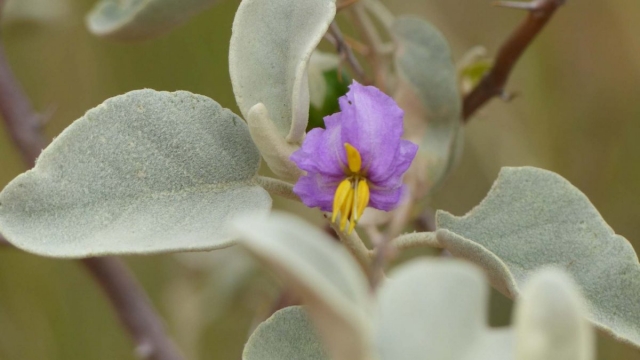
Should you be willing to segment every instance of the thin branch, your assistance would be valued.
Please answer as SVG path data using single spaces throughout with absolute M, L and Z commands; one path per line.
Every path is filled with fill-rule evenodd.
M 515 64 L 532 41 L 544 27 L 558 8 L 564 4 L 566 0 L 534 0 L 528 3 L 520 2 L 498 2 L 494 5 L 530 11 L 527 17 L 505 42 L 500 49 L 493 67 L 473 90 L 464 98 L 463 107 L 463 119 L 466 123 L 475 112 L 489 100 L 497 96 L 506 97 L 504 87 Z
M 150 360 L 181 360 L 182 357 L 173 343 L 164 332 L 164 325 L 155 312 L 148 298 L 127 268 L 118 258 L 90 258 L 81 260 L 82 263 L 100 285 L 116 310 L 119 318 L 136 342 L 136 353 L 140 358 Z
M 155 312 L 144 292 L 123 264 L 114 258 L 94 258 L 82 260 L 82 262 L 102 287 L 111 301 L 121 320 L 136 341 L 138 355 L 144 360 L 182 360 L 181 356 L 170 339 L 165 335 L 160 317 Z M 30 102 L 13 73 L 5 57 L 3 48 L 0 43 L 0 113 L 13 140 L 19 149 L 26 163 L 33 166 L 37 157 L 45 146 L 47 142 L 41 132 L 39 117 L 34 110 Z M 3 0 L 0 0 L 0 15 L 2 10 Z
M 382 57 L 388 53 L 390 48 L 386 47 L 379 35 L 374 24 L 369 17 L 362 3 L 355 3 L 349 10 L 352 15 L 354 24 L 359 30 L 365 42 L 372 50 L 369 55 L 368 58 L 374 71 L 374 84 L 383 91 L 386 87 L 386 76 L 387 60 Z
M 31 167 L 35 164 L 35 160 L 45 146 L 47 142 L 41 132 L 41 123 L 39 115 L 34 110 L 31 103 L 14 75 L 6 58 L 4 49 L 0 44 L 0 114 L 4 120 L 8 131 L 15 144 L 16 144 L 25 162 Z
M 336 50 L 341 58 L 347 62 L 354 73 L 357 79 L 365 83 L 368 83 L 366 73 L 355 56 L 350 46 L 346 42 L 342 33 L 336 22 L 335 21 L 330 24 L 328 35 L 326 39 L 332 43 L 336 48 Z

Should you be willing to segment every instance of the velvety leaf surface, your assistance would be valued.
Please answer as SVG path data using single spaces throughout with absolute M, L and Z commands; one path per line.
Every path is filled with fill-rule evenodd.
M 238 105 L 246 119 L 251 108 L 258 103 L 263 103 L 281 136 L 291 143 L 298 143 L 303 139 L 308 120 L 309 102 L 309 90 L 307 76 L 307 64 L 312 52 L 324 35 L 335 14 L 335 0 L 243 0 L 239 7 L 234 20 L 229 57 L 231 80 Z
M 591 360 L 595 358 L 595 339 L 592 326 L 585 317 L 587 312 L 583 299 L 572 279 L 563 271 L 552 268 L 540 270 L 533 275 L 524 288 L 515 308 L 514 322 L 516 330 L 516 347 L 517 360 Z
M 135 40 L 149 38 L 168 32 L 177 26 L 185 22 L 194 15 L 219 1 L 220 0 L 100 0 L 87 16 L 86 22 L 89 29 L 93 34 L 103 37 L 121 40 Z
M 448 172 L 453 165 L 456 139 L 461 129 L 461 100 L 457 83 L 457 71 L 452 59 L 448 43 L 441 33 L 429 23 L 417 17 L 401 16 L 393 23 L 392 34 L 397 46 L 395 57 L 395 64 L 398 77 L 398 84 L 393 96 L 405 113 L 405 133 L 408 139 L 420 145 L 420 150 L 414 162 L 410 176 L 416 177 L 429 190 L 439 182 Z
M 270 210 L 271 199 L 264 189 L 256 185 L 254 180 L 261 157 L 252 142 L 246 125 L 241 119 L 209 98 L 182 91 L 173 93 L 139 90 L 109 99 L 72 124 L 44 150 L 33 169 L 17 177 L 0 194 L 0 232 L 16 246 L 41 255 L 60 257 L 83 257 L 110 254 L 153 253 L 173 251 L 213 249 L 229 245 L 233 239 L 227 230 L 227 221 L 238 214 L 249 210 L 264 214 Z
M 245 247 L 290 287 L 303 297 L 304 302 L 330 352 L 335 360 L 362 360 L 370 358 L 370 327 L 367 310 L 370 306 L 368 283 L 357 263 L 342 245 L 319 229 L 292 215 L 281 213 L 273 213 L 268 218 L 256 219 L 248 218 L 238 219 L 235 223 L 235 228 L 239 236 L 239 244 Z
M 380 290 L 378 297 L 378 314 L 376 330 L 376 344 L 381 360 L 407 360 L 424 359 L 427 353 L 429 359 L 446 360 L 504 360 L 513 359 L 513 337 L 511 331 L 489 329 L 487 323 L 488 287 L 480 270 L 471 265 L 457 261 L 418 260 L 404 265 L 394 272 Z
M 487 196 L 480 205 L 462 218 L 441 211 L 437 213 L 438 241 L 454 255 L 469 259 L 486 269 L 494 286 L 506 295 L 513 297 L 518 295 L 521 287 L 534 270 L 551 265 L 564 269 L 574 278 L 586 300 L 589 311 L 588 318 L 599 327 L 621 340 L 640 347 L 640 266 L 637 255 L 629 242 L 621 236 L 615 234 L 602 218 L 586 196 L 559 175 L 542 169 L 525 167 L 521 168 L 504 168 Z
M 303 307 L 296 306 L 283 309 L 277 312 L 266 321 L 259 325 L 249 339 L 243 351 L 243 360 L 331 360 L 318 336 L 314 327 Z

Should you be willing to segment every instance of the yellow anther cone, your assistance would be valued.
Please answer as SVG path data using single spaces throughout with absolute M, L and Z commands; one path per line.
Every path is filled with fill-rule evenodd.
M 347 159 L 348 166 L 350 171 L 354 173 L 359 173 L 361 169 L 362 165 L 362 161 L 361 156 L 358 150 L 349 143 L 345 143 L 344 146 L 346 151 Z

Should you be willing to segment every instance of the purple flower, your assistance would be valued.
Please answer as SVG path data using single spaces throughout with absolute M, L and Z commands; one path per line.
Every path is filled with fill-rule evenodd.
M 347 94 L 339 99 L 341 112 L 323 118 L 327 129 L 315 128 L 309 132 L 300 149 L 291 155 L 291 160 L 307 173 L 299 179 L 294 188 L 294 192 L 299 196 L 305 205 L 333 212 L 332 222 L 340 215 L 340 228 L 344 231 L 348 219 L 350 223 L 349 232 L 351 232 L 367 206 L 387 211 L 396 207 L 400 201 L 403 190 L 402 177 L 409 167 L 419 147 L 407 140 L 400 139 L 403 133 L 403 111 L 397 105 L 394 100 L 373 86 L 364 86 L 354 81 Z

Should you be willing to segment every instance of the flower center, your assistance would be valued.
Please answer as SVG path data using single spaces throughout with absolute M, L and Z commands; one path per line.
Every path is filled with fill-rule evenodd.
M 341 182 L 338 186 L 334 198 L 333 207 L 332 222 L 336 221 L 338 216 L 340 216 L 340 230 L 344 231 L 346 227 L 347 219 L 349 222 L 348 234 L 352 232 L 363 213 L 369 202 L 370 196 L 369 186 L 365 177 L 362 173 L 362 160 L 359 151 L 349 143 L 344 144 L 346 152 L 349 172 L 348 177 Z

